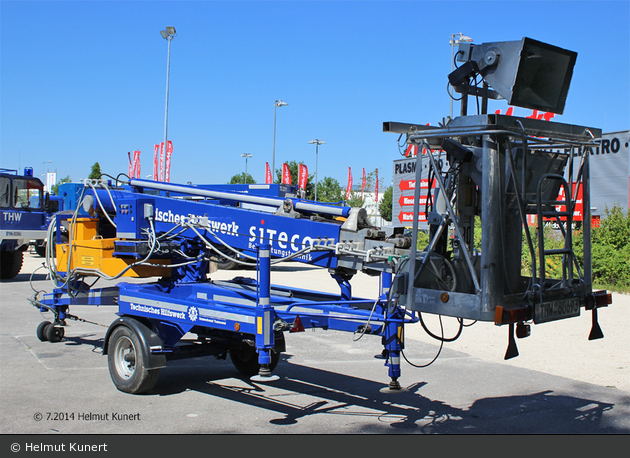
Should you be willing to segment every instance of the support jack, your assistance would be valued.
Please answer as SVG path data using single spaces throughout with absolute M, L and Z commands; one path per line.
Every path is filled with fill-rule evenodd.
M 592 326 L 591 331 L 589 335 L 588 340 L 594 340 L 599 339 L 604 337 L 603 333 L 598 323 L 597 314 L 597 308 L 593 308 L 592 313 Z
M 513 358 L 519 355 L 514 334 L 514 327 L 515 329 L 514 323 L 510 323 L 509 326 L 508 347 L 504 359 L 507 360 Z
M 250 378 L 251 381 L 262 382 L 270 382 L 279 380 L 280 377 L 272 374 L 270 369 L 268 365 L 261 365 L 260 369 L 258 374 L 251 377 Z
M 397 378 L 398 377 L 392 377 L 387 387 L 381 388 L 379 391 L 382 393 L 392 393 L 396 394 L 403 393 L 407 393 L 408 391 L 407 389 L 402 387 L 399 382 Z

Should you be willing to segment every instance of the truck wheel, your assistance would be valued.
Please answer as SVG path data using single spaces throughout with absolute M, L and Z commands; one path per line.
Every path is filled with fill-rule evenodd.
M 47 321 L 42 321 L 38 326 L 36 332 L 36 334 L 39 340 L 43 342 L 48 340 L 47 333 L 47 329 L 51 324 L 51 322 Z
M 238 349 L 229 349 L 230 358 L 236 369 L 244 375 L 250 377 L 258 374 L 260 369 L 260 365 L 258 362 L 258 354 L 256 351 L 256 347 L 243 342 Z M 271 370 L 275 369 L 280 359 L 280 353 L 273 349 L 271 350 L 271 363 L 269 366 Z
M 0 279 L 11 279 L 18 275 L 22 267 L 23 261 L 23 251 L 19 250 L 15 251 L 0 251 Z
M 141 348 L 140 340 L 134 331 L 126 326 L 119 326 L 113 331 L 109 341 L 108 350 L 108 365 L 111 378 L 117 389 L 123 392 L 134 394 L 141 394 L 146 392 L 153 388 L 157 381 L 159 373 L 159 369 L 147 370 L 144 366 L 144 357 Z
M 41 257 L 45 257 L 46 255 L 46 242 L 44 242 L 40 245 L 36 245 L 35 248 L 35 252 Z
M 53 324 L 49 324 L 46 328 L 45 333 L 46 331 L 46 339 L 51 342 L 60 342 L 63 338 L 65 334 L 65 329 L 62 327 L 54 326 Z

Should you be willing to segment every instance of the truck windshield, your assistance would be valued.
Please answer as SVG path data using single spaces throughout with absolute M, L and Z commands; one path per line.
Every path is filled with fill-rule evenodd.
M 10 197 L 11 195 L 11 178 L 3 176 L 0 179 L 0 208 L 6 208 L 10 207 L 11 201 Z
M 13 181 L 13 206 L 16 208 L 42 209 L 43 201 L 43 186 L 39 181 L 20 178 L 15 178 Z

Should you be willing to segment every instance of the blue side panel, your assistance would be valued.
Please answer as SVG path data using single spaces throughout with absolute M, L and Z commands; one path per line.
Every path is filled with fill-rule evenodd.
M 82 194 L 85 186 L 81 183 L 63 183 L 58 186 L 58 195 L 63 201 L 63 210 L 76 210 L 80 200 Z M 82 210 L 80 210 L 79 216 L 87 216 L 87 213 Z
M 178 324 L 184 332 L 188 332 L 193 326 L 202 326 L 229 331 L 237 331 L 255 334 L 255 303 L 245 295 L 241 298 L 242 305 L 224 303 L 212 300 L 215 296 L 216 288 L 210 288 L 197 284 L 179 285 L 167 292 L 158 284 L 148 285 L 125 283 L 119 285 L 119 315 L 139 316 L 154 320 L 163 320 Z M 220 299 L 224 296 L 216 296 Z
M 4 231 L 38 230 L 46 230 L 46 217 L 43 211 L 34 211 L 14 210 L 0 210 L 0 228 Z
M 209 202 L 175 198 L 154 194 L 147 194 L 118 190 L 111 190 L 111 197 L 104 191 L 98 190 L 99 200 L 105 206 L 107 211 L 116 212 L 115 222 L 119 225 L 118 231 L 123 232 L 126 239 L 146 239 L 146 235 L 140 230 L 147 227 L 144 203 L 152 203 L 154 210 L 155 229 L 158 234 L 168 232 L 191 216 L 199 218 L 207 219 L 207 229 L 199 228 L 198 232 L 209 241 L 217 245 L 223 243 L 253 256 L 257 246 L 264 243 L 271 245 L 271 257 L 287 257 L 311 245 L 323 242 L 332 246 L 339 241 L 341 222 L 318 222 L 307 219 L 294 218 L 229 206 L 217 205 Z M 329 251 L 314 251 L 295 258 L 296 261 L 305 262 L 322 267 L 333 268 L 337 267 L 337 258 Z M 189 240 L 198 238 L 197 233 L 189 229 L 178 235 Z M 85 193 L 94 192 L 90 190 Z

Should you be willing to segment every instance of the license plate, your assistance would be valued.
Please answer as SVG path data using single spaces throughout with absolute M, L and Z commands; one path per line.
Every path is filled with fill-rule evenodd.
M 580 315 L 580 299 L 576 297 L 573 298 L 563 299 L 535 304 L 534 315 L 534 322 L 539 323 L 578 316 Z

